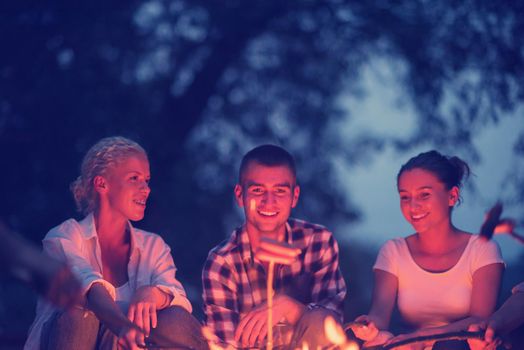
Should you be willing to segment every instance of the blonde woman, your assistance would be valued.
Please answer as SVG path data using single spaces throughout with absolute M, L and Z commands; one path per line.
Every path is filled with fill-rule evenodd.
M 77 206 L 87 216 L 81 221 L 70 219 L 50 230 L 43 241 L 44 250 L 52 256 L 68 264 L 82 283 L 84 303 L 62 312 L 41 299 L 38 304 L 36 318 L 30 330 L 25 349 L 128 349 L 135 350 L 149 343 L 160 345 L 178 344 L 182 348 L 200 349 L 208 347 L 202 338 L 198 321 L 191 315 L 192 307 L 181 284 L 175 277 L 176 269 L 168 246 L 158 235 L 135 228 L 130 222 L 143 219 L 150 190 L 150 171 L 148 157 L 143 148 L 135 142 L 122 137 L 108 137 L 99 141 L 86 153 L 81 166 L 81 174 L 71 187 Z

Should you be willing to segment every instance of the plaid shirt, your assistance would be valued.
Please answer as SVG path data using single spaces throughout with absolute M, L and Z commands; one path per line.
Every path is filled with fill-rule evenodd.
M 229 238 L 210 251 L 202 272 L 204 305 L 207 325 L 222 341 L 235 346 L 234 333 L 239 322 L 250 310 L 266 301 L 266 273 L 262 263 L 252 256 L 248 235 L 243 226 L 235 230 Z M 346 294 L 346 286 L 339 268 L 338 245 L 332 234 L 321 226 L 294 219 L 288 219 L 285 241 L 302 249 L 298 259 L 289 266 L 275 265 L 275 279 L 274 283 L 275 293 L 283 293 L 296 299 L 311 308 L 322 307 L 332 310 L 341 316 L 344 298 Z

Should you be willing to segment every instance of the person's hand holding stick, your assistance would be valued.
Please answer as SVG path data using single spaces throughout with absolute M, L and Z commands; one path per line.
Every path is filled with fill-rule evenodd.
M 67 265 L 52 258 L 42 252 L 32 244 L 16 233 L 11 230 L 0 220 L 0 239 L 3 243 L 0 247 L 0 270 L 4 270 L 19 280 L 35 289 L 41 295 L 58 307 L 66 308 L 81 302 L 82 299 L 80 282 L 73 274 Z
M 289 244 L 266 238 L 261 238 L 259 248 L 255 253 L 255 255 L 260 261 L 268 263 L 267 294 L 267 304 L 268 308 L 267 321 L 268 332 L 267 337 L 267 343 L 266 350 L 272 350 L 273 342 L 273 332 L 272 328 L 273 324 L 273 296 L 274 292 L 273 288 L 274 272 L 274 264 L 276 263 L 284 265 L 290 265 L 300 253 L 300 249 L 294 247 Z

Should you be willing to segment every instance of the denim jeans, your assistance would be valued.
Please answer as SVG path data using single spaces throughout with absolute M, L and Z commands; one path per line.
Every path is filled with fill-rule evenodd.
M 118 338 L 101 323 L 92 312 L 87 312 L 83 309 L 72 308 L 66 311 L 55 313 L 51 319 L 44 325 L 41 336 L 41 350 L 116 350 Z M 173 306 L 162 310 L 157 313 L 158 322 L 156 328 L 151 330 L 150 337 L 146 339 L 148 344 L 153 344 L 168 349 L 183 349 L 208 350 L 208 345 L 201 332 L 201 324 L 189 312 L 178 306 Z

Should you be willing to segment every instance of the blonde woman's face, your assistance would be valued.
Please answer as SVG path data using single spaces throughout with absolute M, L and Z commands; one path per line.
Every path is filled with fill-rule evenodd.
M 134 221 L 141 220 L 144 216 L 146 205 L 150 192 L 149 184 L 150 178 L 150 170 L 149 163 L 145 155 L 138 154 L 127 158 L 108 170 L 106 177 L 107 188 L 105 194 L 108 204 L 108 209 L 114 211 L 114 213 L 122 216 L 126 219 Z

